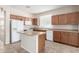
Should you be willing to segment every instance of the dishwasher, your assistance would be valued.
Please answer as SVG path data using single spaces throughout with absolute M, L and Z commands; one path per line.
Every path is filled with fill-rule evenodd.
M 53 31 L 51 30 L 47 30 L 46 33 L 46 39 L 50 41 L 53 41 Z

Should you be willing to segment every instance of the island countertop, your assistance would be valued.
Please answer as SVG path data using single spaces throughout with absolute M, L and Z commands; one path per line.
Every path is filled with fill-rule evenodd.
M 45 32 L 41 32 L 35 31 L 20 31 L 22 32 L 18 32 L 18 33 L 30 36 L 38 35 L 45 34 Z

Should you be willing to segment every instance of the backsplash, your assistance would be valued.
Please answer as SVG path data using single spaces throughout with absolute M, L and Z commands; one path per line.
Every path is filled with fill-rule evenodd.
M 78 25 L 53 25 L 51 26 L 55 29 L 70 29 L 73 30 L 71 29 L 76 30 L 78 29 Z
M 79 29 L 79 23 L 78 25 L 78 31 Z

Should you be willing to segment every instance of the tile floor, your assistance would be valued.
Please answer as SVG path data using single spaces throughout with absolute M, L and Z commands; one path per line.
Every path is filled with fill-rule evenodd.
M 10 44 L 3 46 L 3 43 L 2 45 L 0 41 L 0 53 L 27 53 L 27 51 L 26 51 L 20 47 L 20 42 L 18 42 L 14 44 Z
M 79 48 L 77 47 L 75 47 L 63 44 L 54 42 L 46 41 L 46 45 L 45 50 L 46 53 L 79 53 Z
M 54 42 L 46 41 L 45 51 L 43 52 L 48 53 L 79 53 L 79 48 L 66 45 Z M 14 44 L 11 44 L 3 46 L 4 45 L 0 43 L 0 53 L 29 53 L 20 47 L 20 42 L 18 42 Z

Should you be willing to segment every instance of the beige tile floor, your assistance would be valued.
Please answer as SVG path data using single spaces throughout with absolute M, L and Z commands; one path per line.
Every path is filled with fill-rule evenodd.
M 79 48 L 66 45 L 54 42 L 46 41 L 45 52 L 46 53 L 79 53 Z M 3 46 L 3 45 L 0 41 L 0 53 L 27 53 L 27 51 L 26 51 L 22 48 L 20 46 L 20 42 L 14 43 L 16 44 L 11 44 Z
M 79 48 L 67 45 L 59 43 L 54 42 L 46 41 L 45 52 L 48 53 L 79 53 Z
M 27 51 L 26 51 L 20 47 L 20 42 L 14 43 L 15 44 L 10 44 L 3 46 L 3 43 L 0 42 L 0 53 L 27 53 Z

